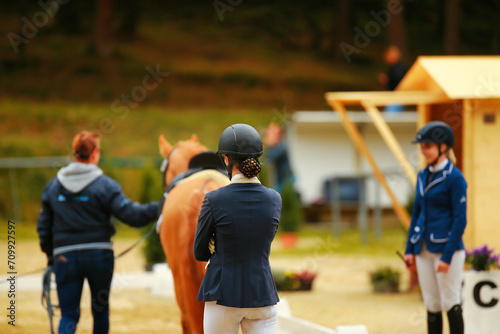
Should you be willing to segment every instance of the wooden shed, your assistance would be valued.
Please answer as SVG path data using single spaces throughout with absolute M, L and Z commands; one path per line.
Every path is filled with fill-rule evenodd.
M 412 184 L 416 184 L 416 173 L 381 114 L 380 107 L 390 104 L 412 105 L 416 106 L 418 115 L 417 128 L 430 121 L 439 120 L 451 125 L 456 137 L 455 153 L 457 160 L 456 166 L 462 170 L 468 184 L 468 223 L 464 238 L 467 248 L 475 247 L 487 244 L 500 251 L 500 161 L 500 56 L 422 56 L 417 59 L 395 91 L 391 92 L 340 92 L 326 93 L 327 102 L 341 115 L 344 127 L 355 145 L 369 162 L 377 179 L 391 197 L 394 210 L 405 226 L 409 226 L 410 217 L 395 197 L 374 160 L 364 140 L 354 124 L 349 118 L 346 107 L 350 105 L 361 105 L 371 117 L 380 134 L 400 164 L 404 172 Z

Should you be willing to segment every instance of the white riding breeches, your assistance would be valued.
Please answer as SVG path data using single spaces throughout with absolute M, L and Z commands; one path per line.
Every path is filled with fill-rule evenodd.
M 464 250 L 458 250 L 453 254 L 448 273 L 438 273 L 436 272 L 442 253 L 430 253 L 424 245 L 420 254 L 416 255 L 416 263 L 419 281 L 424 302 L 428 311 L 433 312 L 448 311 L 454 306 L 461 303 L 461 290 L 463 269 L 466 255 Z
M 278 317 L 277 305 L 258 308 L 237 308 L 218 305 L 214 302 L 205 302 L 204 321 L 204 334 L 237 334 L 239 329 L 240 323 L 243 334 L 273 334 L 277 333 Z

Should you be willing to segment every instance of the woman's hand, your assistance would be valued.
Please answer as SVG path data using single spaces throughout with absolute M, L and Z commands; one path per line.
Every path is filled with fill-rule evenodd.
M 403 258 L 404 261 L 406 265 L 407 269 L 408 269 L 411 271 L 415 270 L 416 269 L 415 262 L 415 255 L 413 254 L 405 254 Z
M 208 248 L 211 254 L 214 254 L 215 250 L 215 240 L 214 238 L 210 238 L 209 245 L 208 243 Z
M 436 272 L 437 271 L 439 273 L 448 273 L 450 265 L 447 263 L 441 260 L 440 260 L 438 264 Z

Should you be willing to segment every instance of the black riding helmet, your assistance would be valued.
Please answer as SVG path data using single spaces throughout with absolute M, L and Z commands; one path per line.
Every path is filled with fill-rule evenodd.
M 455 138 L 454 134 L 450 126 L 444 122 L 438 121 L 433 121 L 428 123 L 419 130 L 417 134 L 416 138 L 412 143 L 434 143 L 439 144 L 444 143 L 450 148 L 454 146 Z
M 416 139 L 411 143 L 434 143 L 438 145 L 439 155 L 430 165 L 434 165 L 438 161 L 439 157 L 453 147 L 455 142 L 455 137 L 453 131 L 449 125 L 443 122 L 439 121 L 433 121 L 428 123 L 419 130 L 417 134 Z M 443 151 L 441 151 L 441 143 L 447 144 L 447 148 Z
M 235 163 L 243 160 L 248 157 L 259 158 L 263 153 L 263 144 L 260 136 L 256 129 L 249 125 L 240 123 L 238 124 L 234 124 L 226 128 L 220 136 L 217 153 L 224 164 L 224 155 L 230 156 L 230 162 L 226 169 L 230 177 L 232 177 L 232 167 Z

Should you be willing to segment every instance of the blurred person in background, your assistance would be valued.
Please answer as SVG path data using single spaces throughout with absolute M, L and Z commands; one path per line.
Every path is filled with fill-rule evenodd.
M 383 85 L 387 90 L 391 91 L 395 90 L 398 85 L 403 78 L 407 74 L 408 69 L 406 65 L 402 59 L 400 49 L 394 45 L 390 45 L 384 53 L 383 58 L 387 66 L 387 71 L 384 73 L 380 73 L 378 79 L 379 83 Z M 403 106 L 394 104 L 390 104 L 386 107 L 385 111 L 392 112 L 398 112 L 403 110 Z
M 287 145 L 285 137 L 285 129 L 277 123 L 271 123 L 266 130 L 264 138 L 264 143 L 266 146 L 265 162 L 272 166 L 272 187 L 278 192 L 282 193 L 284 187 L 287 182 L 294 183 L 294 178 L 290 164 Z
M 42 209 L 39 215 L 37 227 L 41 248 L 47 255 L 49 265 L 53 265 L 57 286 L 57 291 L 61 313 L 59 333 L 75 333 L 80 314 L 80 302 L 84 280 L 87 279 L 91 294 L 91 305 L 94 322 L 93 333 L 109 333 L 109 296 L 114 267 L 114 257 L 111 238 L 115 231 L 110 219 L 112 215 L 127 224 L 136 227 L 142 227 L 158 218 L 159 203 L 140 204 L 129 200 L 122 192 L 118 183 L 103 174 L 102 170 L 97 166 L 101 153 L 99 136 L 95 133 L 83 130 L 74 137 L 72 147 L 76 161 L 61 169 L 45 188 L 42 197 Z

